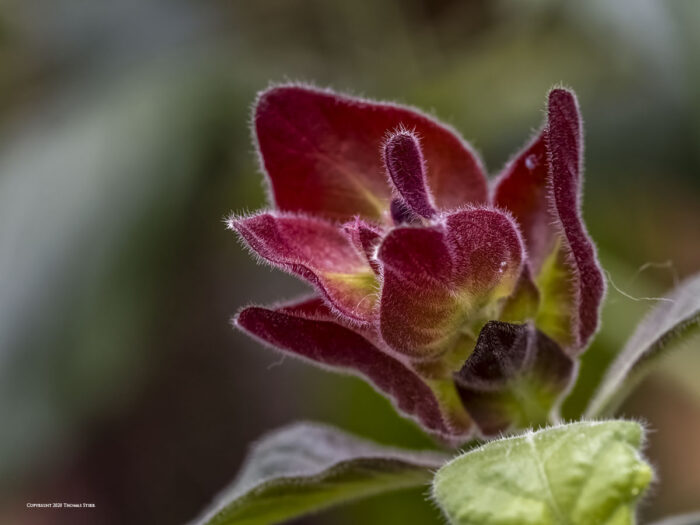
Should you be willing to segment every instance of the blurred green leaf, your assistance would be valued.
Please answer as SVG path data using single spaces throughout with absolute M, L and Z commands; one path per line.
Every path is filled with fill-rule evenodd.
M 641 380 L 649 371 L 658 358 L 675 350 L 692 340 L 700 327 L 700 274 L 696 274 L 683 282 L 666 298 L 655 307 L 639 325 L 607 372 L 596 395 L 591 402 L 587 411 L 588 415 L 594 417 L 612 413 L 624 398 Z
M 228 524 L 247 525 L 278 523 L 288 519 L 329 507 L 336 504 L 388 491 L 428 484 L 432 470 L 439 467 L 447 458 L 432 452 L 413 452 L 381 446 L 323 425 L 306 423 L 298 423 L 273 432 L 254 445 L 238 479 L 219 496 L 218 500 L 196 523 L 202 525 Z
M 643 430 L 637 423 L 625 421 L 582 422 L 546 429 L 488 443 L 453 460 L 439 470 L 435 476 L 433 494 L 451 523 L 459 525 L 553 525 L 557 524 L 586 525 L 593 523 L 622 525 L 634 523 L 634 503 L 653 478 L 652 470 L 641 458 L 638 450 L 642 442 Z

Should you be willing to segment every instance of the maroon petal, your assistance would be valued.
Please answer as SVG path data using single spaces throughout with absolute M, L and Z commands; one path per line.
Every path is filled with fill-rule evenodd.
M 344 224 L 343 229 L 356 249 L 367 261 L 377 275 L 381 267 L 375 257 L 376 250 L 381 240 L 382 233 L 380 229 L 374 226 L 358 217 L 354 220 Z
M 436 215 L 436 211 L 431 201 L 426 182 L 424 161 L 418 140 L 414 134 L 406 131 L 401 131 L 390 136 L 385 145 L 384 152 L 384 159 L 387 171 L 393 185 L 401 196 L 403 200 L 414 213 L 429 219 Z
M 467 209 L 446 216 L 439 224 L 426 228 L 405 227 L 397 228 L 390 232 L 381 244 L 378 255 L 384 270 L 380 307 L 380 328 L 383 339 L 394 350 L 415 359 L 436 358 L 456 344 L 462 330 L 470 330 L 470 320 L 475 320 L 480 311 L 498 299 L 510 294 L 520 273 L 523 256 L 523 249 L 516 227 L 509 217 L 498 211 L 487 209 Z
M 390 398 L 399 411 L 418 421 L 423 427 L 435 434 L 451 439 L 468 434 L 470 430 L 469 420 L 459 422 L 452 419 L 440 404 L 433 390 L 407 365 L 380 350 L 365 337 L 345 326 L 338 324 L 334 316 L 319 298 L 313 298 L 302 302 L 275 310 L 259 307 L 250 307 L 241 311 L 235 320 L 236 325 L 251 335 L 281 350 L 333 369 L 358 375 L 365 378 L 380 391 Z
M 541 133 L 508 165 L 497 181 L 494 193 L 494 204 L 511 212 L 521 227 L 527 247 L 532 273 L 541 294 L 541 301 L 536 325 L 562 345 L 575 351 L 584 348 L 598 327 L 599 312 L 605 290 L 605 284 L 593 244 L 584 227 L 580 211 L 583 145 L 581 123 L 574 94 L 562 88 L 550 91 L 547 122 Z
M 497 180 L 494 197 L 494 204 L 509 211 L 518 222 L 527 248 L 529 262 L 533 271 L 538 272 L 547 256 L 551 251 L 558 231 L 553 223 L 556 219 L 550 211 L 549 196 L 549 170 L 544 130 L 511 162 Z
M 491 321 L 483 327 L 474 350 L 460 371 L 455 374 L 455 380 L 463 403 L 485 436 L 492 436 L 508 429 L 547 423 L 551 412 L 557 408 L 558 403 L 571 384 L 576 372 L 576 364 L 561 348 L 556 342 L 537 330 L 530 324 L 513 324 L 495 321 Z
M 582 181 L 582 170 L 583 150 L 582 129 L 577 102 L 573 93 L 562 89 L 555 89 L 549 93 L 549 102 L 547 143 L 554 203 L 573 260 L 575 283 L 573 300 L 576 306 L 577 348 L 585 345 L 595 332 L 599 322 L 599 311 L 605 291 L 605 280 L 598 262 L 595 248 L 584 226 L 581 216 L 580 190 Z
M 487 185 L 479 160 L 462 139 L 452 130 L 415 110 L 391 104 L 373 102 L 297 85 L 285 85 L 272 88 L 262 93 L 257 102 L 254 118 L 255 131 L 263 166 L 270 179 L 272 197 L 279 210 L 302 211 L 342 221 L 350 220 L 356 215 L 375 220 L 383 219 L 391 201 L 391 190 L 387 182 L 380 151 L 387 132 L 401 126 L 415 131 L 422 139 L 423 156 L 429 168 L 428 185 L 432 190 L 436 205 L 442 208 L 453 208 L 469 203 L 479 204 L 487 202 Z
M 291 215 L 274 215 L 270 213 L 262 213 L 250 217 L 230 220 L 230 227 L 236 230 L 251 249 L 257 254 L 274 265 L 309 281 L 320 290 L 323 295 L 337 311 L 353 320 L 362 322 L 370 320 L 374 310 L 377 282 L 374 273 L 365 258 L 358 254 L 350 241 L 340 228 L 323 220 Z

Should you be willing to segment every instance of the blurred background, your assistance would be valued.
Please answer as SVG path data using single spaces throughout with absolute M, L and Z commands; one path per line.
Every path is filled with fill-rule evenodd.
M 326 373 L 268 351 L 232 329 L 228 319 L 244 304 L 290 298 L 305 289 L 297 280 L 256 265 L 222 224 L 224 215 L 264 207 L 264 193 L 250 142 L 248 119 L 254 95 L 271 81 L 303 80 L 374 98 L 392 99 L 426 108 L 456 127 L 481 153 L 494 174 L 541 123 L 546 91 L 557 82 L 573 87 L 579 95 L 586 126 L 585 216 L 614 284 L 635 298 L 660 295 L 680 278 L 700 268 L 700 3 L 692 0 L 593 0 L 574 2 L 500 0 L 244 1 L 150 0 L 6 0 L 0 4 L 0 522 L 11 524 L 177 524 L 192 519 L 235 476 L 249 442 L 265 431 L 297 419 L 323 420 L 384 443 L 428 447 L 432 444 L 361 381 Z M 691 509 L 700 503 L 700 354 L 698 345 L 665 361 L 623 408 L 624 415 L 646 420 L 652 430 L 647 451 L 661 478 L 642 508 L 645 519 Z M 654 301 L 630 299 L 610 286 L 601 334 L 584 359 L 581 380 L 565 408 L 568 417 L 576 416 L 607 363 Z M 421 489 L 353 504 L 297 523 L 442 523 Z M 27 510 L 26 502 L 94 502 L 96 509 L 76 511 Z

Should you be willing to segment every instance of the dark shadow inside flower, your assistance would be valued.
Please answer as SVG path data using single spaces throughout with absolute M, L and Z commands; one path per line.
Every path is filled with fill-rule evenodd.
M 543 426 L 548 423 L 552 412 L 571 385 L 576 371 L 576 363 L 557 343 L 535 328 L 532 323 L 518 324 L 490 321 L 482 329 L 474 351 L 459 372 L 455 373 L 455 379 L 461 399 L 485 436 L 493 436 L 511 429 L 526 426 Z

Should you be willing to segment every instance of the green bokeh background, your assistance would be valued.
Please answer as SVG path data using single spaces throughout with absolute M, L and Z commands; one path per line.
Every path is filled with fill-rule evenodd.
M 249 135 L 249 111 L 256 92 L 272 81 L 301 80 L 375 98 L 396 100 L 430 110 L 457 128 L 481 153 L 494 174 L 541 123 L 546 90 L 561 82 L 579 94 L 586 130 L 585 218 L 614 284 L 635 298 L 655 296 L 700 267 L 700 3 L 690 0 L 591 0 L 584 2 L 496 0 L 259 1 L 135 0 L 9 0 L 0 4 L 0 522 L 27 524 L 170 524 L 190 520 L 235 475 L 249 443 L 264 431 L 300 418 L 329 422 L 381 442 L 410 446 L 432 446 L 413 424 L 396 416 L 388 403 L 359 380 L 329 374 L 266 350 L 230 328 L 229 319 L 244 304 L 290 298 L 306 289 L 298 281 L 255 264 L 222 225 L 224 215 L 263 207 L 265 196 Z M 648 452 L 661 479 L 642 509 L 646 518 L 700 506 L 700 355 L 697 345 L 665 362 L 622 409 L 625 415 L 646 420 L 651 430 Z M 653 301 L 630 299 L 610 286 L 600 337 L 584 358 L 581 381 L 565 408 L 571 418 L 577 413 L 608 362 Z M 304 524 L 442 523 L 420 489 L 377 498 L 300 521 Z M 75 512 L 25 509 L 26 502 L 95 502 L 96 509 Z

